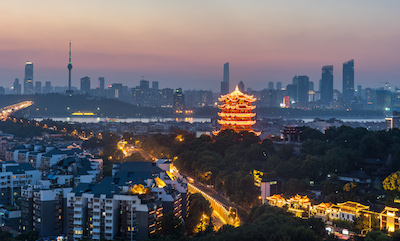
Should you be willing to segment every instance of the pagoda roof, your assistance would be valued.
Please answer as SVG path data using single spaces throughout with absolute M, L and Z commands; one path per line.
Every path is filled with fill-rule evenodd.
M 257 122 L 254 120 L 245 120 L 241 121 L 237 120 L 218 120 L 218 123 L 222 125 L 240 125 L 238 126 L 243 125 L 253 125 Z
M 237 117 L 242 118 L 249 117 L 253 117 L 257 114 L 255 113 L 234 113 L 236 112 L 231 113 L 221 112 L 223 113 L 218 113 L 219 116 L 224 117 Z
M 232 102 L 236 102 L 239 100 L 244 100 L 248 102 L 252 102 L 256 101 L 256 97 L 255 99 L 252 95 L 248 95 L 241 92 L 238 88 L 238 86 L 237 85 L 235 91 L 232 92 L 228 94 L 224 95 L 223 95 L 219 98 L 218 98 L 221 102 L 225 100 L 228 100 Z
M 244 105 L 237 105 L 221 104 L 223 105 L 219 105 L 217 106 L 221 109 L 229 109 L 246 110 L 252 110 L 256 108 L 256 106 Z

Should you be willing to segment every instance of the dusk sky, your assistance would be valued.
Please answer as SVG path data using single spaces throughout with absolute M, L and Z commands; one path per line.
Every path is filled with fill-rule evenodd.
M 308 75 L 318 88 L 322 65 L 334 65 L 334 87 L 342 92 L 342 63 L 351 59 L 355 59 L 355 85 L 382 87 L 386 81 L 393 87 L 400 87 L 400 0 L 339 0 L 331 1 L 309 0 L 276 1 L 258 0 L 239 1 L 229 0 L 176 1 L 156 0 L 143 1 L 127 0 L 75 0 L 65 1 L 43 0 L 33 1 L 20 0 L 16 1 L 2 1 L 0 8 L 0 86 L 10 87 L 16 77 L 23 83 L 25 60 L 34 61 L 34 81 L 52 81 L 53 85 L 66 86 L 68 78 L 68 42 L 72 40 L 72 84 L 79 87 L 82 76 L 92 77 L 92 86 L 96 88 L 98 76 L 105 76 L 106 84 L 122 83 L 131 87 L 138 85 L 142 75 L 149 81 L 159 81 L 160 88 L 209 89 L 219 92 L 224 62 L 230 62 L 231 89 L 241 80 L 247 87 L 259 90 L 268 87 L 268 81 L 282 81 L 285 86 L 296 75 Z

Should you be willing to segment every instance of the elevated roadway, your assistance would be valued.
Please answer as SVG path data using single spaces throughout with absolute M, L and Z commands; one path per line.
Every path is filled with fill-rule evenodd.
M 218 192 L 213 189 L 208 187 L 200 182 L 193 179 L 185 174 L 182 174 L 186 176 L 189 181 L 188 186 L 189 192 L 194 193 L 199 193 L 203 195 L 205 199 L 209 201 L 213 209 L 213 213 L 217 218 L 221 220 L 223 224 L 228 224 L 236 227 L 240 226 L 240 219 L 237 211 L 237 207 L 231 202 L 227 199 L 219 194 Z
M 32 101 L 24 101 L 22 102 L 4 107 L 0 108 L 0 120 L 5 121 L 8 117 L 8 116 L 17 111 L 28 107 L 32 105 L 33 105 L 34 102 Z

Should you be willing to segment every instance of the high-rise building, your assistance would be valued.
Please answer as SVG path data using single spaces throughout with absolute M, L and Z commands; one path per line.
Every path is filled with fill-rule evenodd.
M 40 81 L 36 81 L 35 84 L 35 94 L 41 94 L 41 92 L 42 86 Z
M 173 106 L 174 94 L 174 90 L 169 88 L 163 88 L 161 92 L 161 98 L 160 103 L 161 101 L 161 107 L 171 107 Z
M 286 93 L 287 91 L 287 96 L 289 96 L 290 102 L 296 102 L 297 100 L 297 84 L 289 84 L 288 86 L 287 84 Z
M 304 104 L 308 102 L 309 83 L 309 77 L 307 76 L 298 76 L 297 78 L 298 82 L 297 87 L 297 102 L 300 103 Z
M 375 98 L 376 102 L 375 105 L 375 109 L 381 111 L 389 110 L 391 107 L 391 99 L 392 92 L 391 92 L 387 90 L 379 89 L 375 91 Z
M 67 67 L 69 72 L 68 85 L 68 92 L 71 92 L 72 91 L 71 86 L 71 72 L 72 68 L 71 55 L 71 41 L 69 44 L 69 63 Z
M 122 95 L 123 90 L 121 89 L 123 89 L 123 85 L 120 83 L 114 83 L 113 85 L 112 83 L 111 90 L 112 94 L 112 98 L 120 99 L 123 95 Z
M 13 93 L 16 95 L 21 95 L 21 83 L 20 85 L 19 80 L 20 79 L 16 78 L 13 84 Z
M 245 87 L 243 82 L 241 80 L 238 85 L 239 91 L 242 91 L 240 92 L 244 93 Z
M 272 90 L 273 88 L 274 90 L 274 84 L 271 80 L 268 84 L 268 89 Z
M 343 63 L 343 96 L 346 102 L 349 102 L 354 96 L 354 60 L 350 60 L 350 61 Z
M 105 81 L 104 77 L 99 77 L 98 81 L 99 79 L 99 88 L 101 92 L 104 92 L 105 88 Z
M 309 82 L 309 89 L 310 91 L 314 91 L 314 82 L 310 81 Z
M 320 91 L 321 99 L 322 103 L 327 104 L 329 104 L 333 99 L 333 66 L 331 65 L 327 66 L 323 66 L 322 71 L 322 77 L 320 81 Z
M 52 236 L 67 235 L 68 220 L 67 217 L 67 193 L 72 191 L 72 188 L 58 188 L 50 189 L 50 185 L 42 185 L 35 185 L 34 189 L 32 185 L 22 187 L 21 194 L 21 210 L 22 214 L 21 219 L 22 230 L 28 231 L 29 230 L 38 230 L 42 236 Z
M 229 93 L 229 62 L 228 62 L 224 64 L 223 71 L 223 81 L 221 83 L 221 95 L 224 95 Z
M 159 88 L 159 82 L 157 81 L 152 81 L 152 89 L 154 90 L 158 90 Z
M 175 113 L 183 113 L 185 106 L 184 99 L 184 95 L 181 88 L 177 88 L 179 89 L 176 89 L 174 95 L 174 99 L 173 106 Z
M 29 61 L 27 61 L 25 65 L 25 70 L 24 87 L 24 94 L 33 94 L 34 89 L 33 84 L 33 63 Z
M 42 175 L 40 171 L 35 169 L 28 163 L 17 163 L 13 161 L 4 162 L 4 161 L 0 163 L 0 169 L 1 167 L 0 176 L 0 180 L 9 180 L 10 182 L 5 181 L 2 184 L 0 199 L 0 204 L 5 205 L 13 205 L 18 199 L 21 193 L 21 187 L 28 185 L 33 185 L 37 184 L 40 179 Z
M 292 84 L 297 85 L 298 83 L 298 78 L 299 77 L 295 76 L 292 81 Z
M 82 78 L 81 79 L 81 92 L 85 94 L 88 94 L 90 90 L 90 77 L 86 76 Z
M 51 83 L 50 81 L 46 81 L 45 84 L 44 88 L 43 89 L 43 93 L 45 94 L 50 93 L 52 92 L 52 88 Z
M 281 90 L 282 88 L 282 82 L 277 82 L 276 84 L 276 88 L 277 90 Z
M 140 86 L 139 86 L 141 90 L 148 90 L 149 88 L 149 81 L 147 80 L 141 80 L 140 82 Z

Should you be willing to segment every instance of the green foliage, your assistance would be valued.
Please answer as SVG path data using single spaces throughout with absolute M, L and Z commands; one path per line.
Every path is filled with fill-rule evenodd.
M 34 240 L 38 240 L 40 236 L 39 231 L 35 230 L 36 231 L 31 231 L 23 232 L 16 237 L 15 240 L 18 241 Z
M 376 215 L 372 215 L 368 216 L 368 217 L 364 215 L 361 215 L 354 221 L 353 226 L 353 230 L 358 233 L 361 233 L 362 230 L 380 230 L 380 222 L 377 216 Z
M 387 191 L 392 192 L 398 195 L 400 192 L 400 171 L 398 171 L 396 172 L 391 174 L 387 177 L 384 180 L 382 184 L 383 184 L 383 188 Z
M 129 156 L 125 157 L 123 160 L 123 162 L 145 162 L 146 160 L 140 153 L 136 152 L 133 153 Z
M 5 241 L 13 241 L 15 240 L 13 236 L 10 232 L 5 232 L 1 230 L 1 227 L 0 229 L 0 240 Z
M 121 150 L 118 149 L 117 144 L 121 139 L 119 135 L 111 132 L 103 132 L 101 136 L 103 138 L 99 139 L 97 137 L 93 137 L 83 143 L 83 148 L 90 148 L 99 147 L 103 149 L 103 150 L 99 157 L 103 159 L 103 172 L 104 176 L 112 176 L 112 166 L 114 162 L 121 162 L 124 156 Z
M 184 232 L 182 223 L 179 218 L 175 217 L 173 213 L 174 212 L 168 212 L 170 213 L 166 214 L 162 217 L 161 224 L 162 229 L 160 233 L 162 235 L 170 235 L 175 237 L 179 237 L 183 235 L 183 231 Z
M 366 234 L 365 241 L 392 241 L 392 238 L 383 233 L 384 232 L 378 231 L 372 231 Z
M 334 219 L 333 222 L 337 227 L 349 229 L 351 230 L 353 227 L 353 222 L 348 221 L 346 220 Z
M 201 222 L 208 222 L 203 225 L 206 227 L 210 225 L 212 210 L 211 204 L 199 193 L 194 193 L 196 194 L 191 194 L 188 199 L 188 212 L 187 216 L 185 220 L 186 230 L 187 230 L 189 234 L 197 233 L 199 231 L 203 231 L 200 226 L 200 230 L 198 230 L 198 226 L 203 224 Z

